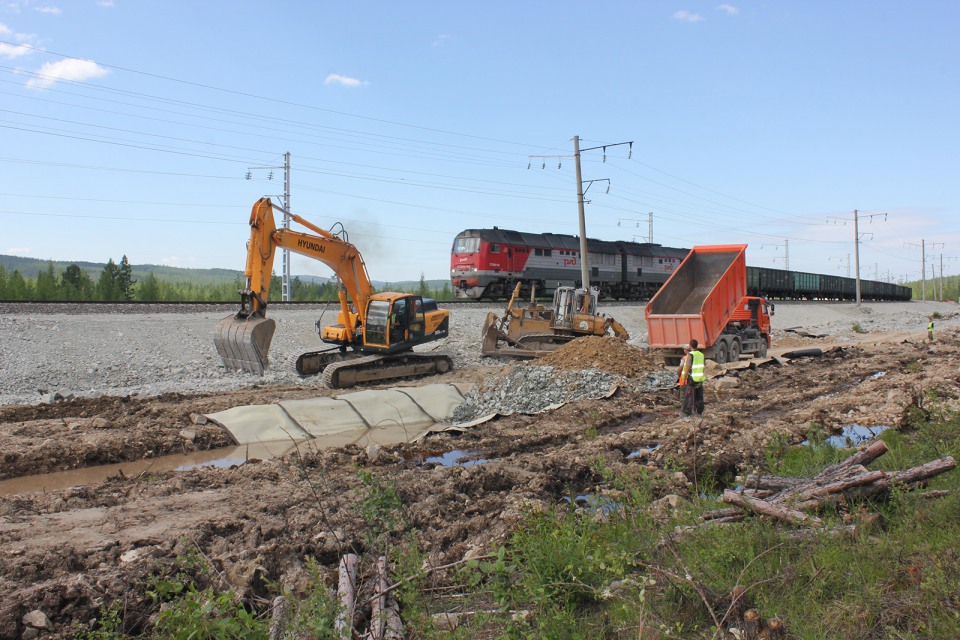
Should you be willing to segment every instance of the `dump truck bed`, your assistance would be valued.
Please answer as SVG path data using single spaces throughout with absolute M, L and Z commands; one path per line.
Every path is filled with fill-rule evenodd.
M 708 245 L 693 247 L 687 256 L 645 308 L 649 345 L 653 348 L 680 348 L 696 338 L 704 349 L 713 345 L 746 293 L 746 273 L 745 252 L 747 245 Z

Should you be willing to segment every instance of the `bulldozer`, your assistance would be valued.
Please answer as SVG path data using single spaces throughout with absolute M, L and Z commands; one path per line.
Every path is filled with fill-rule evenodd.
M 528 304 L 516 305 L 521 286 L 518 282 L 502 316 L 489 311 L 483 326 L 481 352 L 483 356 L 507 356 L 521 358 L 537 358 L 550 353 L 559 347 L 579 337 L 611 335 L 628 341 L 629 335 L 625 328 L 613 318 L 597 312 L 598 290 L 592 287 L 588 294 L 585 289 L 564 286 L 555 289 L 552 308 L 536 302 L 534 289 Z
M 296 369 L 301 376 L 321 374 L 323 383 L 330 388 L 347 388 L 358 383 L 447 372 L 453 368 L 452 357 L 441 352 L 415 353 L 412 347 L 447 337 L 449 330 L 449 311 L 440 309 L 434 300 L 408 293 L 392 292 L 375 292 L 359 250 L 346 240 L 272 204 L 269 198 L 262 198 L 254 204 L 250 217 L 251 236 L 247 245 L 246 286 L 239 291 L 241 302 L 239 312 L 221 320 L 215 331 L 214 344 L 226 369 L 262 375 L 269 365 L 268 353 L 276 327 L 275 320 L 266 317 L 273 262 L 277 248 L 284 248 L 319 261 L 331 268 L 340 281 L 338 296 L 340 307 L 336 325 L 317 326 L 322 342 L 333 345 L 330 349 L 304 353 L 297 358 Z M 313 233 L 276 227 L 273 209 L 280 211 Z

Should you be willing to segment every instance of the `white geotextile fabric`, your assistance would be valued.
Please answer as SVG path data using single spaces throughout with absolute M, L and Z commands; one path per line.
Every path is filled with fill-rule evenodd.
M 224 427 L 238 444 L 309 441 L 312 446 L 339 446 L 352 443 L 389 445 L 410 441 L 428 431 L 435 424 L 450 417 L 456 407 L 462 403 L 469 386 L 450 384 L 434 384 L 422 386 L 360 391 L 334 397 L 284 401 L 276 404 L 243 406 L 205 415 L 208 419 Z

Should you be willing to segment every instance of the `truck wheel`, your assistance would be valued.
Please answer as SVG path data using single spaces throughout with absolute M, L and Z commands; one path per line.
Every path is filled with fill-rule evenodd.
M 766 357 L 768 349 L 767 342 L 765 338 L 761 337 L 755 355 L 758 358 L 762 358 Z
M 718 364 L 724 364 L 728 362 L 728 345 L 726 341 L 722 339 L 716 343 L 715 360 Z
M 730 345 L 729 356 L 729 361 L 733 363 L 738 362 L 740 358 L 741 348 L 741 344 L 738 338 L 734 338 Z

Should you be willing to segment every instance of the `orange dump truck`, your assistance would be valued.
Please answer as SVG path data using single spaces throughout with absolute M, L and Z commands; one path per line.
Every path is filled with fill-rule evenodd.
M 747 296 L 745 252 L 747 245 L 709 245 L 694 247 L 645 308 L 649 346 L 663 351 L 665 362 L 670 365 L 678 365 L 683 355 L 683 347 L 695 338 L 705 356 L 721 364 L 739 360 L 742 354 L 764 357 L 770 345 L 770 318 L 774 309 L 764 298 Z

